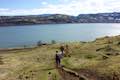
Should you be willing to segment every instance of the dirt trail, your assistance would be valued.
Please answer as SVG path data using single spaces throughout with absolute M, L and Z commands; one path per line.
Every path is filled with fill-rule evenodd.
M 72 70 L 65 68 L 58 68 L 58 70 L 62 78 L 61 80 L 120 80 L 120 76 L 116 75 L 107 76 L 103 75 L 99 76 L 95 73 L 97 72 L 86 70 Z
M 65 68 L 58 68 L 58 70 L 61 76 L 62 76 L 62 80 L 100 80 L 98 79 L 97 78 L 97 77 L 91 73 L 90 75 L 90 73 L 86 71 L 82 71 L 78 72 Z
M 79 77 L 73 74 L 66 71 L 61 68 L 58 69 L 58 70 L 62 78 L 62 80 L 79 80 Z

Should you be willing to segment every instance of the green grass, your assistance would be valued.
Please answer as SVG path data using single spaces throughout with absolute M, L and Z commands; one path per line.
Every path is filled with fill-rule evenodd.
M 55 63 L 54 59 L 55 55 L 55 51 L 58 50 L 61 44 L 55 44 L 51 45 L 48 45 L 36 48 L 31 49 L 15 50 L 0 52 L 0 58 L 1 56 L 0 62 L 3 62 L 3 64 L 0 64 L 0 80 L 48 80 L 48 79 L 50 75 L 53 79 L 54 80 L 59 80 L 61 77 L 56 68 L 55 67 Z M 72 57 L 64 57 L 62 60 L 62 65 L 63 65 L 67 68 L 74 70 L 75 69 L 79 70 L 84 69 L 94 71 L 98 73 L 96 74 L 102 75 L 102 74 L 110 76 L 114 73 L 118 74 L 120 77 L 120 55 L 112 55 L 107 58 L 109 59 L 103 59 L 104 54 L 106 57 L 106 53 L 108 53 L 106 50 L 106 46 L 110 46 L 113 50 L 118 52 L 119 54 L 120 52 L 120 47 L 118 44 L 120 40 L 120 36 L 116 37 L 111 37 L 99 39 L 96 40 L 91 42 L 78 42 L 66 43 L 67 44 L 69 45 L 70 55 Z M 104 49 L 97 51 L 95 50 L 103 48 L 105 48 Z M 51 75 L 47 74 L 51 71 Z M 113 52 L 112 52 L 113 54 L 115 53 Z M 65 45 L 65 42 L 64 44 Z
M 6 52 L 2 54 L 1 52 L 0 56 L 1 55 L 3 59 L 1 60 L 5 63 L 2 65 L 0 65 L 0 69 L 4 70 L 2 71 L 4 72 L 0 72 L 0 80 L 28 80 L 48 80 L 49 76 L 48 78 L 49 74 L 47 73 L 51 72 L 54 79 L 54 76 L 58 77 L 54 80 L 58 80 L 59 77 L 60 79 L 60 75 L 58 75 L 58 71 L 55 68 L 55 64 L 54 57 L 56 49 L 57 48 L 53 48 L 51 49 L 52 45 L 51 47 L 49 46 L 42 46 L 44 47 L 40 47 L 35 49 L 27 50 L 7 51 Z M 4 73 L 4 76 L 2 76 L 2 73 Z
M 84 44 L 79 43 L 75 43 L 78 45 L 76 46 L 72 46 L 72 50 L 71 57 L 66 57 L 62 60 L 62 64 L 66 67 L 75 70 L 73 69 L 77 70 L 75 69 L 80 70 L 88 70 L 97 72 L 96 74 L 100 75 L 104 75 L 102 74 L 109 76 L 113 75 L 115 72 L 119 77 L 120 75 L 120 62 L 119 64 L 120 59 L 120 55 L 113 55 L 109 56 L 108 55 L 108 59 L 103 59 L 103 56 L 107 56 L 106 53 L 110 52 L 103 49 L 104 50 L 96 51 L 96 50 L 100 48 L 107 48 L 105 47 L 109 45 L 112 49 L 113 49 L 115 50 L 113 51 L 111 50 L 111 53 L 115 54 L 113 53 L 115 53 L 114 51 L 115 51 L 117 51 L 119 54 L 120 52 L 120 48 L 117 44 L 117 41 L 118 43 L 120 39 L 120 35 L 119 37 L 112 37 L 99 39 L 95 41 L 91 42 L 83 43 Z M 111 42 L 113 43 L 109 43 L 109 39 Z

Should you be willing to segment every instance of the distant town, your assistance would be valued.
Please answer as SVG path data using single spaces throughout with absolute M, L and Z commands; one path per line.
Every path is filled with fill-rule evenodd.
M 41 24 L 54 24 L 69 23 L 120 23 L 120 14 L 119 12 L 115 12 L 113 13 L 105 13 L 89 14 L 81 14 L 77 16 L 73 16 L 61 14 L 50 14 L 36 15 L 20 16 L 0 16 L 0 26 L 4 26 L 17 25 L 26 25 Z

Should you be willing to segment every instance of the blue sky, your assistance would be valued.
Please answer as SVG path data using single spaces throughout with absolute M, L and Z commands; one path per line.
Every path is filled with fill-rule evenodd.
M 43 6 L 47 3 L 53 4 L 57 4 L 58 2 L 58 5 L 60 1 L 58 0 L 0 0 L 0 8 L 5 8 L 18 9 L 26 9 L 35 8 L 39 8 Z
M 0 0 L 0 15 L 29 15 L 46 14 L 61 14 L 76 15 L 80 14 L 95 13 L 112 12 L 119 12 L 120 10 L 120 0 Z

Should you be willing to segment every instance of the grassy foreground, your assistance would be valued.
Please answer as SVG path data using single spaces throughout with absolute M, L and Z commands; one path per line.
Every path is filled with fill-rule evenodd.
M 54 64 L 54 57 L 56 49 L 53 44 L 49 46 L 44 46 L 36 48 L 30 49 L 13 50 L 5 51 L 1 51 L 0 54 L 0 80 L 49 80 L 50 76 L 51 77 L 56 80 L 58 80 L 59 76 Z M 52 74 L 50 75 L 47 73 L 51 72 Z
M 55 67 L 55 60 L 54 62 L 55 51 L 59 49 L 60 45 L 61 44 L 55 44 L 51 45 L 48 45 L 35 48 L 28 49 L 12 50 L 0 51 L 0 80 L 51 80 L 50 78 L 52 77 L 52 80 L 56 80 L 60 80 L 61 77 L 58 71 Z M 120 36 L 117 36 L 113 37 L 107 37 L 96 39 L 95 41 L 89 42 L 83 42 L 67 43 L 69 46 L 69 51 L 70 57 L 64 57 L 62 60 L 62 65 L 66 66 L 65 67 L 70 69 L 79 71 L 80 70 L 88 70 L 96 73 L 96 75 L 106 77 L 106 76 L 110 76 L 111 77 L 115 75 L 120 76 Z M 50 75 L 47 73 L 51 72 L 51 74 Z
M 77 70 L 75 71 L 85 70 L 91 72 L 93 72 L 95 76 L 96 75 L 100 77 L 105 77 L 105 78 L 107 77 L 108 78 L 103 80 L 111 80 L 115 77 L 116 77 L 118 78 L 113 80 L 119 80 L 120 78 L 120 36 L 117 36 L 113 37 L 109 37 L 99 38 L 92 42 L 88 42 L 84 43 L 85 42 L 81 43 L 83 42 L 77 44 L 77 43 L 70 46 L 72 46 L 70 56 L 71 54 L 71 57 L 67 57 L 62 60 L 62 64 L 66 67 L 70 69 Z M 102 80 L 101 78 L 100 80 Z

